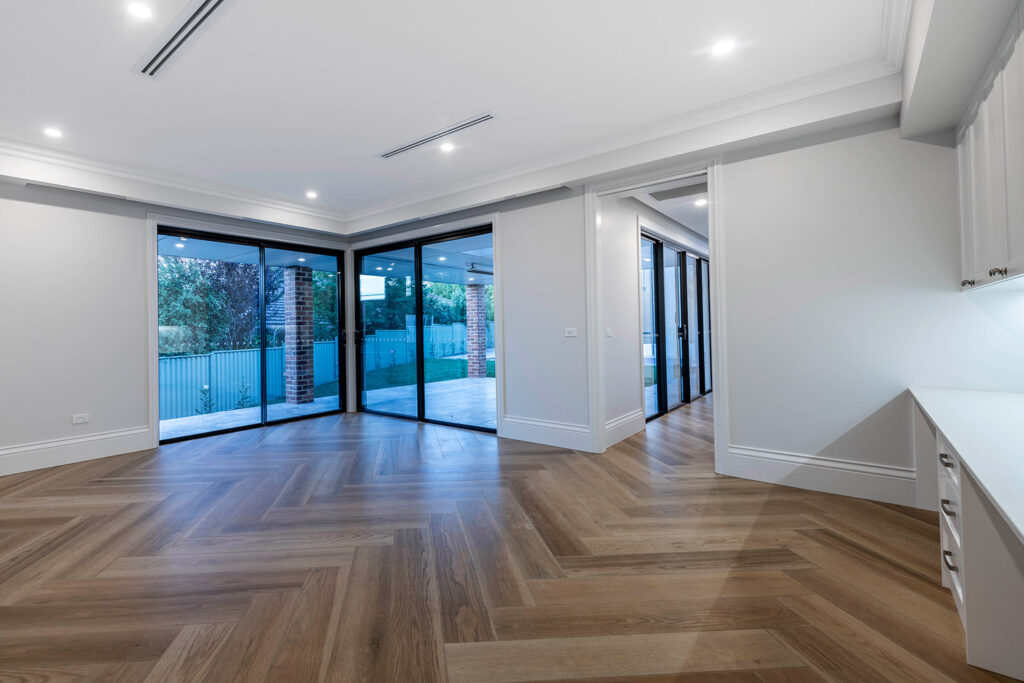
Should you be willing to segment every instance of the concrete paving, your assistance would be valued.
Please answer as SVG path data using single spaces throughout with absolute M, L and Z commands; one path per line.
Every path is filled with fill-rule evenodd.
M 261 421 L 260 406 L 164 420 L 159 421 L 160 439 L 168 439 L 257 424 Z M 337 396 L 316 398 L 313 403 L 301 404 L 293 404 L 281 403 L 268 405 L 268 420 L 277 420 L 338 410 L 339 401 Z
M 425 387 L 425 416 L 429 419 L 480 427 L 496 428 L 496 384 L 494 378 L 462 378 L 451 380 L 427 383 Z M 416 385 L 404 385 L 364 392 L 364 404 L 367 409 L 412 416 L 416 416 Z

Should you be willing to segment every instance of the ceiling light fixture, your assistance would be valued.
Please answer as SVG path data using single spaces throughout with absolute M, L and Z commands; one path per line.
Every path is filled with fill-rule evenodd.
M 46 136 L 55 139 L 59 139 L 63 137 L 63 133 L 60 129 L 53 127 L 46 127 L 43 131 Z
M 185 244 L 180 242 L 175 244 L 175 247 L 180 248 L 184 248 L 185 246 Z
M 383 270 L 383 266 L 378 266 L 377 265 L 376 270 L 380 271 Z
M 721 57 L 730 54 L 736 49 L 737 45 L 736 41 L 730 38 L 720 40 L 713 44 L 710 49 L 712 55 Z
M 446 260 L 446 257 L 444 256 L 440 256 L 438 260 L 443 262 L 444 261 Z
M 694 201 L 694 205 L 697 207 L 703 207 L 707 205 L 709 201 L 705 198 L 701 198 Z
M 148 20 L 152 18 L 153 12 L 150 6 L 142 2 L 129 2 L 126 7 L 129 14 L 138 19 L 144 20 Z
M 471 282 L 475 280 L 475 278 L 471 277 L 469 277 L 468 280 L 469 281 Z
M 306 198 L 309 199 L 316 199 L 318 198 L 318 194 L 316 191 L 312 190 L 308 190 L 305 194 Z
M 298 258 L 297 260 L 300 262 L 304 262 L 307 260 L 304 258 Z
M 440 151 L 447 153 L 454 151 L 455 147 L 454 143 L 449 142 L 445 142 L 440 145 Z

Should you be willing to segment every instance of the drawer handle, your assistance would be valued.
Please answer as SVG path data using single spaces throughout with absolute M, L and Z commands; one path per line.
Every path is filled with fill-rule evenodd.
M 944 514 L 945 514 L 949 517 L 955 517 L 956 513 L 946 507 L 952 503 L 949 499 L 940 499 L 940 508 Z
M 975 280 L 973 279 L 966 279 L 961 281 L 961 286 L 962 288 L 967 287 L 974 287 L 975 285 Z
M 992 268 L 989 272 L 989 276 L 993 276 L 1000 275 L 1004 277 L 1008 275 L 1008 268 L 1004 267 L 1002 268 Z
M 943 561 L 947 569 L 953 572 L 958 572 L 958 567 L 950 561 L 953 556 L 952 552 L 947 550 L 943 550 Z
M 955 464 L 950 460 L 950 455 L 943 453 L 939 453 L 939 459 L 941 464 L 945 467 L 950 468 L 954 468 Z

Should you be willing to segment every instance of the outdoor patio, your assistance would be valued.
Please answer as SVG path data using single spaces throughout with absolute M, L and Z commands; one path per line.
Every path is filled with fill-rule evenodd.
M 160 439 L 170 439 L 213 431 L 257 424 L 261 422 L 261 410 L 259 406 L 253 407 L 161 420 L 159 435 Z M 269 421 L 279 420 L 337 410 L 339 405 L 338 395 L 317 398 L 311 403 L 298 404 L 278 403 L 267 406 Z
M 479 378 L 464 378 L 425 383 L 425 415 L 427 419 L 496 429 L 496 386 L 494 377 Z M 416 384 L 364 391 L 364 404 L 367 409 L 412 416 L 416 416 Z

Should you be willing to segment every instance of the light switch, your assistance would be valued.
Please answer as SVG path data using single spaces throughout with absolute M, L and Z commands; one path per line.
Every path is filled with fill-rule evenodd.
M 611 327 L 607 327 L 606 330 L 606 336 L 608 337 L 612 337 L 613 335 L 613 328 Z
M 72 414 L 72 424 L 83 424 L 88 423 L 90 418 L 88 413 L 83 413 L 79 414 Z
M 573 327 L 566 327 L 565 330 L 565 337 L 578 337 L 578 329 Z

